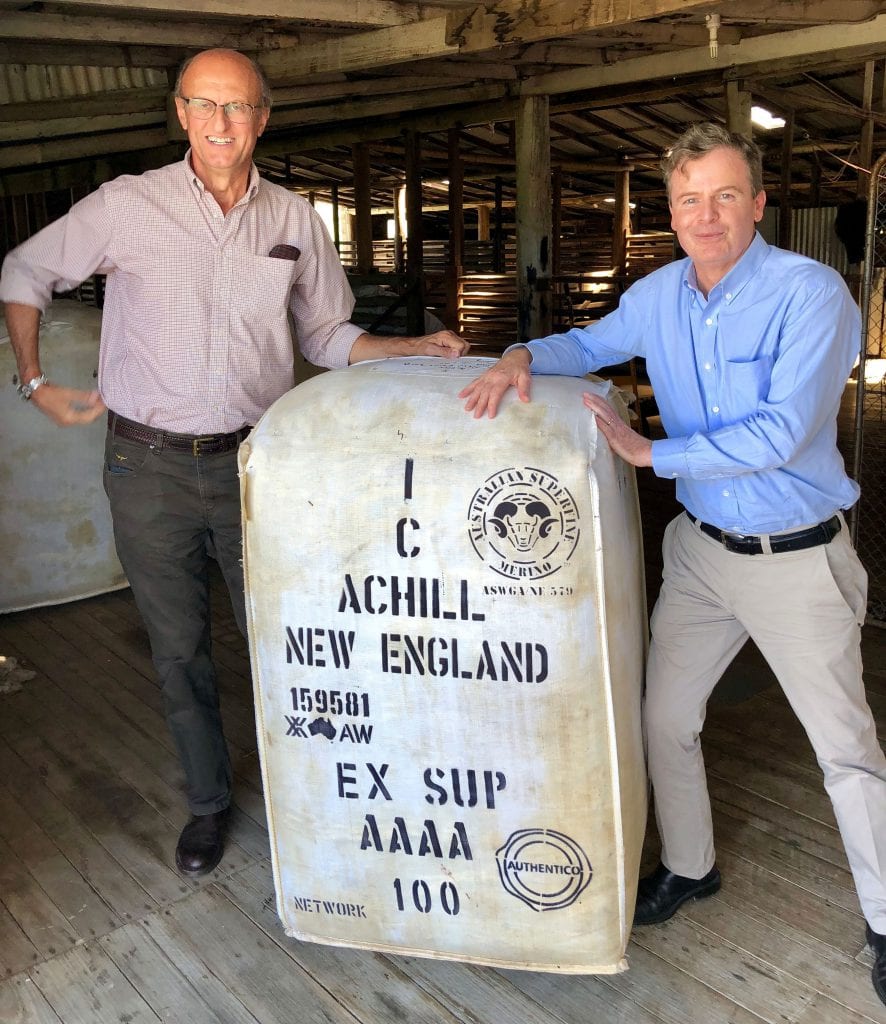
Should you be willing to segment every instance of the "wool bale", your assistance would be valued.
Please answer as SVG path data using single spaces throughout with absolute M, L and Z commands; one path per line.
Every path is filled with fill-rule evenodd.
M 646 787 L 640 725 L 646 622 L 638 503 L 633 470 L 612 453 L 580 398 L 589 387 L 608 394 L 610 385 L 557 377 L 533 378 L 531 404 L 507 395 L 495 420 L 469 417 L 456 395 L 490 361 L 411 358 L 366 363 L 316 377 L 283 396 L 262 418 L 240 452 L 247 604 L 259 743 L 279 914 L 287 934 L 305 940 L 514 968 L 603 974 L 625 969 L 646 813 Z

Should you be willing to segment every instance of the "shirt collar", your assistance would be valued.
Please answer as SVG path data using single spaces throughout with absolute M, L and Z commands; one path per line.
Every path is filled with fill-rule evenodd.
M 734 300 L 757 273 L 768 255 L 770 247 L 757 230 L 749 246 L 738 261 L 710 292 L 712 293 L 719 289 L 727 304 Z M 694 265 L 689 261 L 684 277 L 684 284 L 695 291 L 699 289 Z
M 200 195 L 205 195 L 206 187 L 193 170 L 191 162 L 191 150 L 189 147 L 182 162 L 182 168 L 191 187 Z M 242 203 L 253 199 L 257 193 L 260 186 L 261 180 L 259 173 L 254 162 L 251 166 L 249 181 L 245 195 L 236 205 L 238 206 Z

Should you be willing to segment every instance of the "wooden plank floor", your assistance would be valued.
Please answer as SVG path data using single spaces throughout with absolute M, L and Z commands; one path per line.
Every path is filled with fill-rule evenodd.
M 0 696 L 0 1020 L 5 1024 L 99 1024 L 167 1021 L 185 1024 L 355 1024 L 663 1024 L 857 1024 L 886 1021 L 886 1010 L 873 994 L 859 908 L 831 810 L 809 745 L 758 655 L 745 651 L 716 692 L 704 738 L 724 888 L 716 897 L 690 907 L 670 922 L 635 932 L 628 951 L 631 969 L 618 976 L 580 977 L 490 969 L 304 944 L 285 938 L 276 917 L 256 750 L 247 653 L 222 593 L 216 603 L 214 634 L 226 723 L 236 767 L 236 793 L 229 848 L 220 868 L 199 882 L 182 879 L 172 867 L 172 852 L 185 816 L 180 773 L 164 723 L 143 630 L 128 590 L 84 601 L 7 616 L 0 621 L 0 654 L 15 657 L 38 674 L 17 694 Z M 866 626 L 864 651 L 870 702 L 886 739 L 886 631 Z M 660 528 L 673 503 L 670 485 L 644 495 L 650 587 L 656 587 Z M 656 836 L 650 827 L 645 863 L 657 858 Z

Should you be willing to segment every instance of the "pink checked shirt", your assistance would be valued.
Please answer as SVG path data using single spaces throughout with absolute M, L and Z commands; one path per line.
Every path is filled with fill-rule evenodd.
M 304 199 L 260 178 L 254 166 L 247 194 L 226 216 L 194 174 L 187 156 L 184 161 L 138 176 L 119 176 L 76 204 L 67 215 L 36 234 L 6 256 L 0 281 L 0 299 L 46 309 L 53 292 L 70 289 L 97 272 L 107 274 L 98 381 L 103 400 L 112 411 L 153 427 L 194 434 L 229 432 L 252 423 L 293 384 L 293 341 L 289 321 L 291 315 L 299 346 L 309 362 L 328 367 L 346 366 L 350 350 L 362 329 L 348 322 L 355 302 L 337 254 L 321 219 Z M 297 261 L 267 256 L 278 243 L 294 246 L 302 252 Z M 42 368 L 52 380 L 52 366 Z

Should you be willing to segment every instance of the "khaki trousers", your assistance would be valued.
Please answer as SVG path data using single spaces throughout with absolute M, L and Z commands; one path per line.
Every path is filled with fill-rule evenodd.
M 715 861 L 711 812 L 700 742 L 709 694 L 748 636 L 754 640 L 774 672 L 815 751 L 833 806 L 865 918 L 875 931 L 886 934 L 886 762 L 863 689 L 859 629 L 866 613 L 866 574 L 850 542 L 846 525 L 829 544 L 795 552 L 753 555 L 729 552 L 682 513 L 668 525 L 663 543 L 664 565 L 662 591 L 653 613 L 645 709 L 650 774 L 665 867 L 678 874 L 699 879 L 711 869 Z

